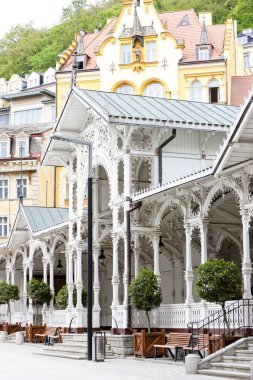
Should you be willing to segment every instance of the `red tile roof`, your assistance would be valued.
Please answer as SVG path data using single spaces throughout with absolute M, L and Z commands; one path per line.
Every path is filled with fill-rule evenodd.
M 95 52 L 110 35 L 116 23 L 117 19 L 115 16 L 99 33 L 86 34 L 84 37 L 84 43 L 85 51 L 89 58 L 87 62 L 87 69 L 95 69 L 96 67 L 96 59 Z M 66 62 L 60 69 L 60 71 L 67 71 L 72 70 L 72 56 L 70 56 L 68 60 Z
M 253 75 L 248 75 L 250 76 L 236 76 L 232 77 L 231 90 L 231 102 L 230 100 L 231 105 L 238 106 L 244 104 L 245 100 L 245 99 L 248 95 L 249 91 L 252 89 L 253 83 Z
M 196 61 L 196 46 L 199 42 L 202 28 L 202 25 L 193 9 L 188 10 L 158 14 L 167 31 L 177 39 L 185 41 L 185 47 L 183 51 L 182 63 L 187 62 Z M 90 58 L 87 63 L 87 69 L 97 69 L 95 53 L 106 39 L 110 36 L 117 21 L 117 17 L 114 17 L 98 34 L 86 34 L 84 37 L 84 45 L 87 54 Z M 213 25 L 211 26 L 207 26 L 207 31 L 209 36 L 209 40 L 213 47 L 212 52 L 211 59 L 217 59 L 222 58 L 224 38 L 226 26 L 224 25 Z M 65 63 L 60 67 L 59 71 L 66 71 L 71 70 L 72 62 L 72 57 L 70 56 Z M 184 26 L 180 24 L 185 17 L 190 24 Z
M 202 25 L 197 16 L 194 10 L 190 9 L 191 10 L 187 10 L 175 12 L 170 12 L 159 15 L 163 23 L 167 26 L 167 30 L 177 39 L 184 39 L 185 43 L 185 48 L 183 51 L 183 55 L 182 62 L 196 61 L 196 45 L 199 44 L 202 27 Z M 209 36 L 209 40 L 213 47 L 212 52 L 211 59 L 219 59 L 222 51 L 223 40 L 224 40 L 225 25 L 216 25 L 214 26 L 208 26 L 207 29 Z M 181 22 L 185 16 L 188 16 L 189 24 L 184 26 L 180 25 Z

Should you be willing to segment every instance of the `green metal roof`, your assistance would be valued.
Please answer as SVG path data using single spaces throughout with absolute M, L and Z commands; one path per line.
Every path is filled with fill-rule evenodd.
M 68 221 L 69 217 L 69 212 L 68 208 L 52 208 L 32 206 L 24 206 L 23 209 L 26 219 L 33 233 L 39 232 L 40 231 L 63 223 Z
M 136 95 L 122 94 L 90 90 L 82 89 L 75 89 L 75 91 L 88 101 L 90 100 L 100 108 L 104 114 L 107 114 L 111 123 L 124 123 L 140 125 L 144 125 L 161 126 L 161 122 L 165 126 L 188 125 L 199 126 L 230 127 L 234 124 L 236 118 L 240 110 L 239 107 L 190 101 L 186 101 Z

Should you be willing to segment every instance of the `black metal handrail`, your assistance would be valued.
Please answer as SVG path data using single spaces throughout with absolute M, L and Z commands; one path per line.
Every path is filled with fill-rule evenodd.
M 225 307 L 225 312 L 221 309 L 211 314 L 202 320 L 197 322 L 191 322 L 186 325 L 191 331 L 192 336 L 191 345 L 192 350 L 198 351 L 203 350 L 205 355 L 206 350 L 212 351 L 209 353 L 214 353 L 225 345 L 225 339 L 229 339 L 232 343 L 240 337 L 248 335 L 249 331 L 248 330 L 253 327 L 252 313 L 253 311 L 253 299 L 241 299 L 243 300 L 238 300 Z

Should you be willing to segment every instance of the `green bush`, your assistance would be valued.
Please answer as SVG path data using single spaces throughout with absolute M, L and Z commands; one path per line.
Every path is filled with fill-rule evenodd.
M 27 287 L 28 296 L 32 299 L 33 303 L 36 308 L 36 311 L 35 324 L 37 324 L 39 307 L 46 303 L 48 304 L 52 298 L 52 296 L 50 288 L 48 284 L 43 281 L 40 281 L 34 278 L 33 278 L 28 282 Z
M 141 310 L 145 311 L 147 319 L 148 326 L 148 330 L 150 333 L 150 322 L 149 313 L 151 310 L 159 307 L 162 301 L 162 292 L 160 287 L 157 282 L 157 277 L 153 272 L 148 269 L 142 269 L 139 274 L 131 283 L 129 287 L 129 294 L 131 299 L 131 303 L 136 310 Z
M 9 305 L 8 306 L 8 311 L 10 319 L 10 324 L 11 322 L 11 313 L 10 302 L 13 301 L 18 300 L 20 299 L 19 294 L 19 290 L 18 286 L 9 284 L 5 282 L 0 282 L 0 305 L 5 304 Z
M 200 298 L 209 302 L 220 304 L 222 308 L 225 322 L 228 328 L 229 327 L 226 315 L 225 304 L 226 301 L 239 299 L 242 295 L 242 275 L 240 270 L 238 266 L 233 262 L 228 262 L 222 259 L 211 259 L 200 265 L 198 269 L 198 279 L 196 283 L 196 290 Z
M 66 309 L 68 305 L 68 289 L 67 285 L 64 285 L 58 292 L 56 296 L 56 305 L 61 309 Z M 83 287 L 82 292 L 82 303 L 84 307 L 87 305 L 87 292 L 86 288 Z M 77 303 L 77 290 L 75 285 L 74 284 L 73 299 L 73 303 L 75 307 Z

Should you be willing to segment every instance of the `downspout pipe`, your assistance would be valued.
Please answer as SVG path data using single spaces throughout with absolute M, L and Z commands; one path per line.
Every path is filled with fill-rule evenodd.
M 130 216 L 131 212 L 135 211 L 135 210 L 140 208 L 142 206 L 142 202 L 140 201 L 134 204 L 133 204 L 131 208 L 127 210 L 126 211 L 126 225 L 127 245 L 127 252 L 128 272 L 128 286 L 130 285 L 131 281 L 131 235 Z M 127 321 L 127 328 L 131 330 L 131 310 L 130 297 L 128 297 L 128 302 Z
M 172 135 L 161 144 L 157 149 L 158 154 L 159 176 L 159 184 L 162 185 L 162 149 L 172 141 L 176 136 L 176 129 L 173 129 L 172 131 Z

